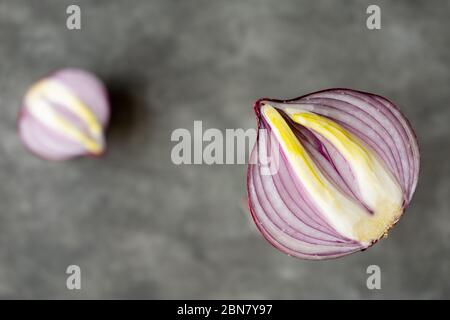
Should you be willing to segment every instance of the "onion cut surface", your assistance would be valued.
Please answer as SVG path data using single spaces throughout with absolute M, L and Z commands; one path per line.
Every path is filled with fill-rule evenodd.
M 410 202 L 418 181 L 420 159 L 417 139 L 409 123 L 393 103 L 378 95 L 347 89 L 329 89 L 290 100 L 260 99 L 254 105 L 259 130 L 257 142 L 252 152 L 247 177 L 247 187 L 250 211 L 259 230 L 270 243 L 281 251 L 296 257 L 316 260 L 340 257 L 367 248 L 384 236 L 399 219 Z
M 86 71 L 78 69 L 62 69 L 39 81 L 30 88 L 25 96 L 18 120 L 18 128 L 22 140 L 29 150 L 42 158 L 50 160 L 64 160 L 83 155 L 90 155 L 97 156 L 103 153 L 105 149 L 104 131 L 109 121 L 110 109 L 105 87 L 101 81 L 94 75 Z

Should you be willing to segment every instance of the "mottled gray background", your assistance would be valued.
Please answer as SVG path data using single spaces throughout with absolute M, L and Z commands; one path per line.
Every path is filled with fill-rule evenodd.
M 407 298 L 450 298 L 450 1 L 274 1 L 265 0 L 243 1 L 120 1 L 0 0 L 0 298 Z M 371 91 L 385 96 L 396 102 L 410 119 L 418 134 L 422 155 L 421 179 L 410 209 L 388 238 L 366 252 L 327 262 L 313 262 L 298 260 L 280 253 L 267 244 L 251 225 L 241 203 L 245 192 L 245 166 L 174 166 L 170 159 L 172 129 L 183 127 L 193 130 L 193 120 L 203 120 L 206 128 L 252 128 L 255 124 L 251 108 L 253 101 L 262 96 L 290 98 L 312 91 L 336 86 Z M 62 163 L 45 162 L 29 154 L 22 146 L 15 131 L 16 115 L 24 92 L 36 80 L 51 71 L 66 66 L 82 67 L 97 73 L 108 85 L 113 103 L 113 122 L 108 134 L 109 152 L 102 160 L 83 159 Z M 67 31 L 65 9 L 69 3 L 78 3 L 82 10 L 82 31 Z M 369 32 L 365 26 L 367 5 L 378 2 L 382 9 L 382 30 Z M 65 268 L 75 263 L 82 268 L 82 291 L 67 291 Z M 366 287 L 366 266 L 377 263 L 382 269 L 382 290 L 369 291 Z

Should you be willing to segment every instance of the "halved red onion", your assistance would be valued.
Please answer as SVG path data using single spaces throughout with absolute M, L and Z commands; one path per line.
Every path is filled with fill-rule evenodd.
M 109 121 L 110 109 L 105 87 L 101 81 L 92 73 L 78 69 L 62 69 L 39 81 L 31 87 L 25 96 L 18 120 L 18 128 L 23 142 L 31 152 L 43 158 L 51 160 L 64 160 L 83 155 L 92 155 L 97 156 L 103 153 L 105 149 L 104 131 Z
M 254 105 L 259 130 L 258 139 L 252 152 L 248 168 L 247 185 L 250 211 L 259 230 L 269 242 L 279 250 L 296 257 L 315 260 L 335 258 L 368 248 L 384 236 L 399 219 L 410 202 L 418 181 L 419 167 L 419 151 L 416 136 L 408 121 L 393 103 L 379 95 L 346 89 L 329 89 L 290 100 L 260 99 Z

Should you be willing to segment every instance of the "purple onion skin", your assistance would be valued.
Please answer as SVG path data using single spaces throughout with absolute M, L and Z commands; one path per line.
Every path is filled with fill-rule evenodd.
M 36 83 L 49 80 L 54 81 L 60 84 L 84 104 L 95 117 L 102 129 L 102 135 L 108 127 L 110 116 L 110 105 L 106 88 L 100 79 L 95 75 L 85 70 L 74 68 L 67 68 L 61 69 L 51 73 L 37 82 Z M 86 156 L 94 158 L 101 158 L 106 152 L 105 145 L 102 150 L 94 153 L 87 150 L 75 150 L 71 151 L 65 150 L 54 150 L 51 152 L 43 146 L 35 143 L 24 137 L 24 122 L 29 120 L 30 114 L 25 96 L 18 114 L 17 123 L 17 129 L 24 145 L 28 151 L 39 158 L 49 161 L 63 161 Z M 76 143 L 65 137 L 61 137 L 61 133 L 54 131 L 54 128 L 45 128 L 46 134 L 46 141 L 54 142 L 52 136 L 57 140 L 63 138 L 71 145 Z M 33 119 L 33 123 L 39 122 L 39 120 Z M 71 117 L 76 115 L 71 114 L 69 118 Z
M 361 95 L 378 99 L 381 105 L 383 100 L 387 103 L 386 109 L 392 108 L 396 112 L 403 122 L 403 128 L 410 133 L 409 140 L 410 146 L 405 146 L 415 150 L 413 153 L 414 159 L 409 159 L 408 163 L 414 165 L 410 169 L 412 173 L 411 182 L 408 186 L 402 186 L 406 189 L 402 208 L 402 212 L 399 218 L 403 215 L 410 202 L 416 187 L 419 175 L 420 167 L 420 162 L 419 143 L 416 134 L 409 121 L 403 114 L 399 108 L 391 101 L 379 95 L 357 90 L 342 88 L 333 88 L 318 91 L 304 95 L 291 99 L 282 99 L 262 98 L 256 101 L 253 107 L 256 117 L 257 123 L 257 127 L 262 128 L 261 123 L 262 119 L 261 110 L 262 105 L 267 103 L 278 104 L 289 104 L 301 101 L 302 103 L 311 96 L 323 93 L 344 93 Z M 350 250 L 347 252 L 326 255 L 304 254 L 293 251 L 286 248 L 281 244 L 277 242 L 263 226 L 253 206 L 250 188 L 252 172 L 253 167 L 259 164 L 249 163 L 247 173 L 247 184 L 248 204 L 252 219 L 259 231 L 263 236 L 272 246 L 286 254 L 299 258 L 309 260 L 325 260 L 339 258 L 360 251 L 364 251 L 377 242 L 380 238 L 376 239 L 366 246 L 362 246 L 357 250 Z M 257 152 L 258 146 L 259 136 L 252 152 L 253 153 Z M 398 219 L 391 225 L 391 229 L 400 220 Z M 404 170 L 403 165 L 399 166 Z

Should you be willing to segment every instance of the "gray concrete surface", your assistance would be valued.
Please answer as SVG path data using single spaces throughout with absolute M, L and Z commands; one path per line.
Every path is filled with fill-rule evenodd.
M 446 1 L 251 1 L 120 1 L 0 0 L 0 298 L 193 298 L 450 298 L 450 2 Z M 422 155 L 421 177 L 411 208 L 388 238 L 366 252 L 327 262 L 312 262 L 297 260 L 280 253 L 267 244 L 255 231 L 241 205 L 245 190 L 245 166 L 174 166 L 170 160 L 172 130 L 181 127 L 192 128 L 194 120 L 204 120 L 204 127 L 231 128 L 254 128 L 252 102 L 262 96 L 289 98 L 312 91 L 336 86 L 371 91 L 393 99 L 410 119 L 419 136 Z M 25 151 L 15 131 L 16 116 L 21 98 L 31 83 L 50 71 L 67 66 L 86 68 L 100 75 L 108 84 L 113 102 L 113 124 L 108 134 L 109 152 L 103 160 L 83 159 L 62 163 L 43 162 Z M 82 11 L 82 31 L 68 31 L 65 26 L 66 7 L 72 3 L 80 4 Z M 369 32 L 365 26 L 367 4 L 378 3 L 382 9 L 382 30 Z M 66 290 L 66 266 L 78 264 L 82 270 L 82 291 Z M 382 271 L 382 290 L 369 291 L 366 287 L 366 266 L 378 264 Z

